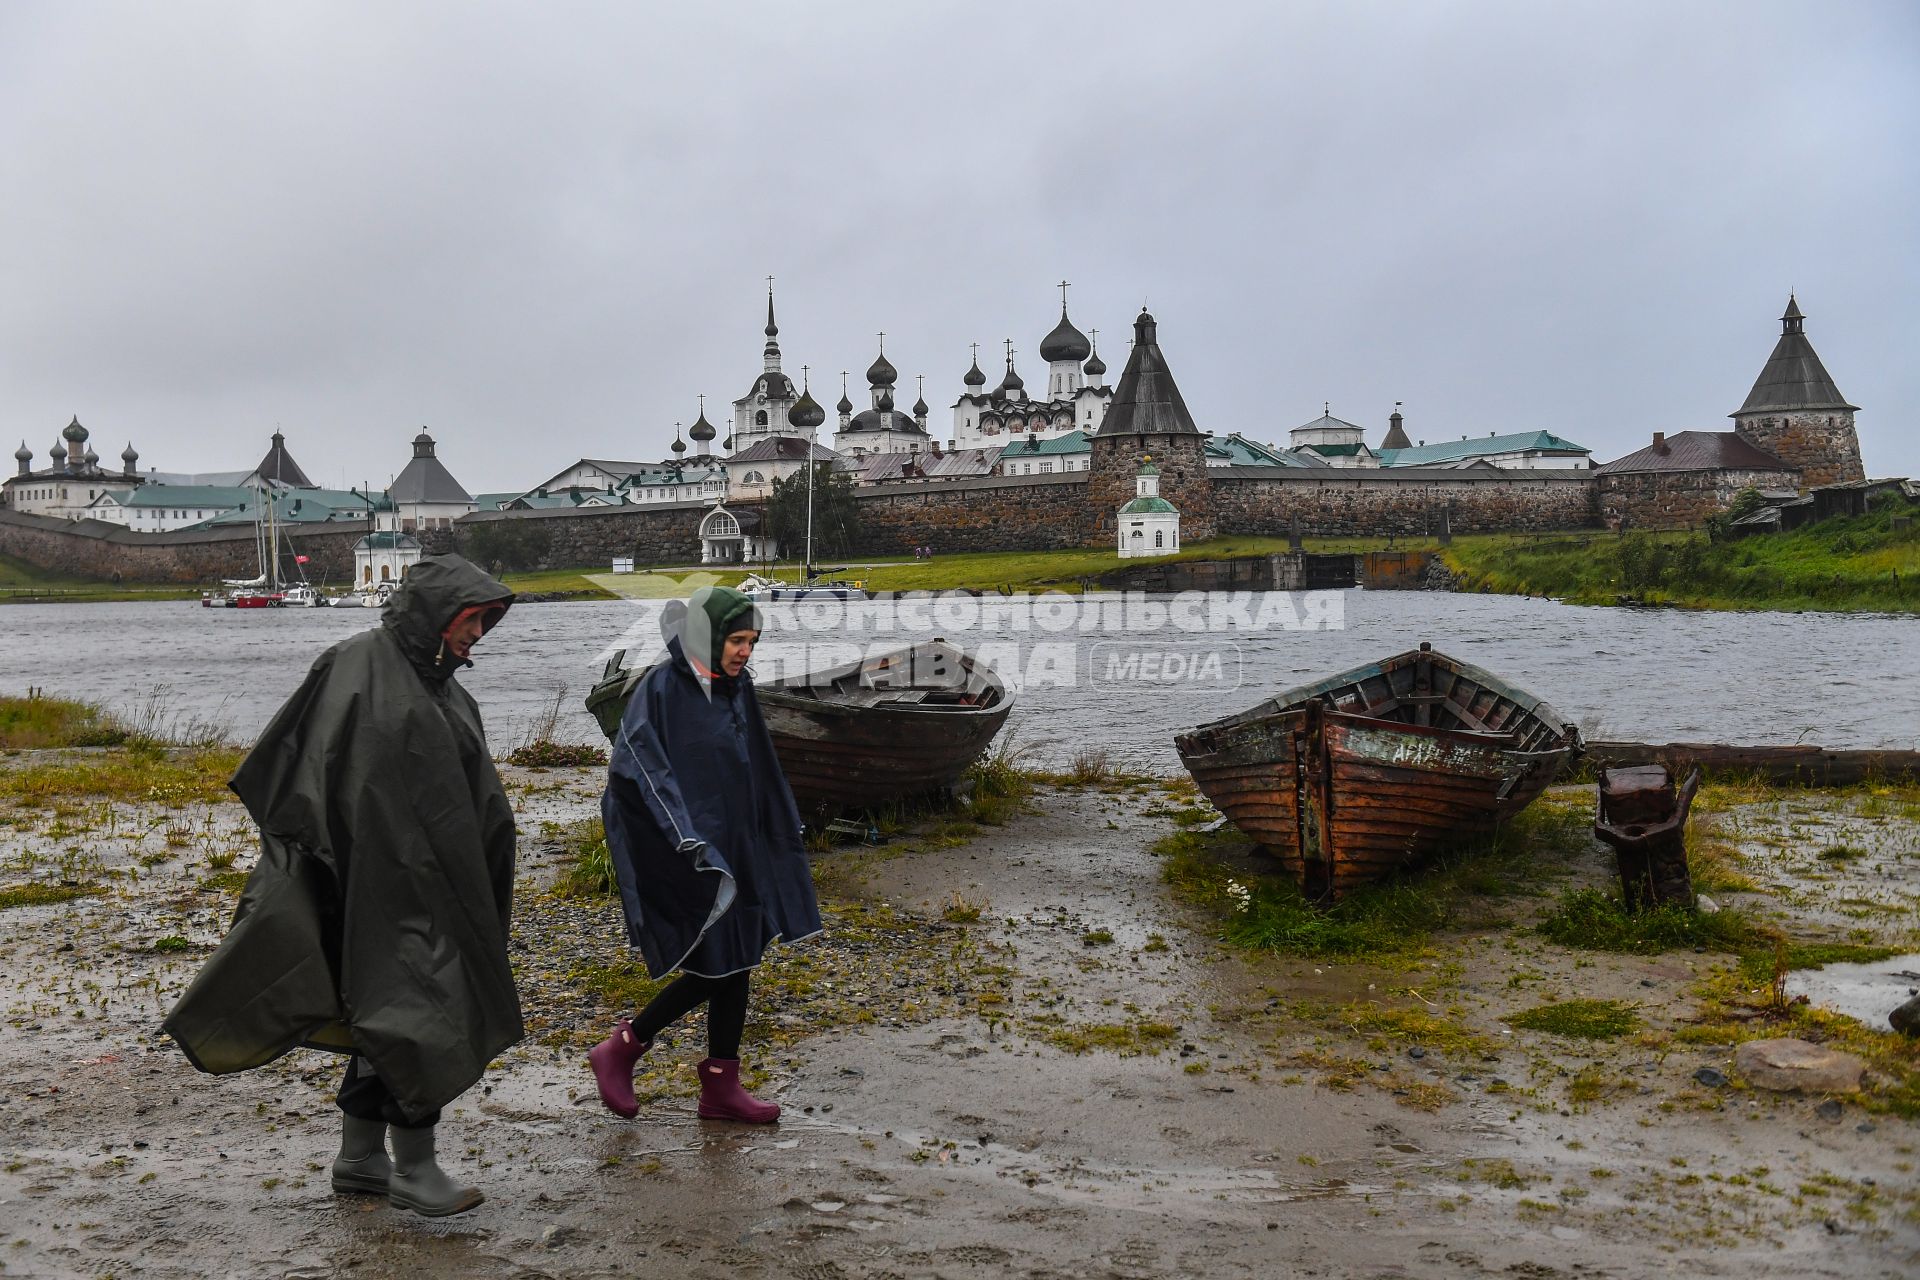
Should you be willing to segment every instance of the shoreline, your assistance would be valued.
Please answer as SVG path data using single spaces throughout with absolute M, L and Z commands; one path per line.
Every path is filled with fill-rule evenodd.
M 29 1273 L 185 1276 L 203 1270 L 209 1240 L 236 1276 L 361 1265 L 422 1276 L 598 1272 L 616 1257 L 685 1274 L 808 1268 L 808 1274 L 1264 1274 L 1308 1266 L 1334 1273 L 1501 1274 L 1553 1261 L 1628 1278 L 1734 1268 L 1756 1277 L 1898 1275 L 1920 1255 L 1918 1060 L 1837 1102 L 1752 1088 L 1730 1064 L 1737 1040 L 1777 1032 L 1729 1017 L 1748 996 L 1735 957 L 1688 947 L 1644 956 L 1574 950 L 1544 940 L 1533 924 L 1562 891 L 1606 882 L 1611 858 L 1582 834 L 1592 787 L 1565 785 L 1544 796 L 1507 890 L 1463 897 L 1454 920 L 1408 946 L 1342 958 L 1279 955 L 1229 944 L 1230 881 L 1252 882 L 1272 868 L 1231 832 L 1215 833 L 1184 779 L 1122 779 L 1040 787 L 999 824 L 956 810 L 898 828 L 882 847 L 840 846 L 813 855 L 829 935 L 772 952 L 758 974 L 744 1058 L 787 1113 L 773 1130 L 701 1123 L 692 1113 L 698 1020 L 677 1028 L 642 1062 L 637 1122 L 603 1113 L 579 1057 L 646 988 L 611 901 L 556 892 L 603 779 L 598 769 L 503 769 L 522 834 L 513 952 L 530 1034 L 447 1114 L 449 1168 L 489 1193 L 475 1213 L 433 1224 L 326 1188 L 338 1060 L 305 1050 L 241 1076 L 201 1077 L 149 1030 L 222 933 L 254 842 L 238 803 L 166 772 L 139 789 L 30 798 L 16 783 L 48 756 L 0 760 L 7 858 L 80 846 L 93 859 L 64 869 L 100 892 L 0 912 L 0 1100 L 0 1193 L 15 1244 L 5 1261 Z M 1696 808 L 1715 897 L 1808 939 L 1858 933 L 1913 947 L 1914 890 L 1886 876 L 1920 856 L 1920 792 L 1712 786 Z M 1568 1000 L 1600 1000 L 1629 1014 L 1631 1029 L 1597 1040 L 1526 1029 L 1522 1014 Z M 1827 838 L 1859 851 L 1837 862 L 1812 853 Z

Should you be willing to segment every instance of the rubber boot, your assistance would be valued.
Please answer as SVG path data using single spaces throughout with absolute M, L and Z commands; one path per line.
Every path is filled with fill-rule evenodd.
M 589 1051 L 588 1059 L 603 1105 L 610 1111 L 625 1118 L 635 1118 L 638 1109 L 633 1087 L 633 1074 L 638 1060 L 650 1047 L 651 1041 L 639 1040 L 634 1034 L 629 1019 L 619 1019 L 613 1034 Z
M 697 1114 L 702 1118 L 754 1124 L 767 1124 L 777 1121 L 782 1109 L 776 1104 L 761 1101 L 750 1095 L 739 1083 L 740 1062 L 736 1059 L 706 1058 L 697 1065 L 702 1089 Z
M 440 1169 L 435 1159 L 435 1127 L 405 1128 L 396 1125 L 390 1128 L 394 1167 L 389 1182 L 389 1200 L 394 1207 L 412 1210 L 424 1216 L 441 1217 L 468 1211 L 483 1202 L 484 1196 L 478 1189 L 459 1185 Z
M 368 1120 L 346 1114 L 341 1149 L 331 1169 L 331 1186 L 336 1193 L 388 1194 L 392 1166 L 386 1150 L 387 1125 L 384 1121 Z

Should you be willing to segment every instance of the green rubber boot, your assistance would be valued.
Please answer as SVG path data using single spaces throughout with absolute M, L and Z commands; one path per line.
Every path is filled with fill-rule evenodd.
M 387 1123 L 345 1116 L 342 1145 L 331 1171 L 332 1189 L 337 1193 L 362 1193 L 388 1195 L 392 1167 L 386 1149 Z
M 470 1210 L 483 1202 L 485 1196 L 476 1188 L 459 1185 L 438 1166 L 435 1159 L 435 1129 L 431 1126 L 410 1129 L 395 1125 L 389 1131 L 393 1154 L 393 1170 L 388 1186 L 389 1200 L 393 1206 L 410 1210 L 429 1217 L 449 1216 Z

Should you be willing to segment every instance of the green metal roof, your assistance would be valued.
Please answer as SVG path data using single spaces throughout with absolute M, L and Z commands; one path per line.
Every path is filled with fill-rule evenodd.
M 395 550 L 418 549 L 421 545 L 417 538 L 410 534 L 391 531 L 378 531 L 362 537 L 355 545 L 355 550 Z
M 132 491 L 115 495 L 120 505 L 135 508 L 164 508 L 229 509 L 251 502 L 254 491 L 245 487 L 187 485 L 142 485 Z
M 1357 456 L 1366 449 L 1364 444 L 1339 444 L 1309 443 L 1301 446 L 1302 450 L 1309 451 L 1325 456 Z
M 1382 466 L 1393 467 L 1449 462 L 1491 454 L 1531 450 L 1589 455 L 1590 449 L 1545 431 L 1536 431 L 1474 438 L 1395 450 L 1380 450 Z
M 1177 509 L 1165 499 L 1157 496 L 1148 495 L 1134 498 L 1121 508 L 1119 514 L 1123 515 L 1157 513 L 1177 513 Z
M 1022 437 L 1004 446 L 999 456 L 1003 460 L 1017 458 L 1029 458 L 1037 456 L 1070 454 L 1090 452 L 1091 446 L 1086 431 L 1076 430 L 1055 438 L 1032 441 Z

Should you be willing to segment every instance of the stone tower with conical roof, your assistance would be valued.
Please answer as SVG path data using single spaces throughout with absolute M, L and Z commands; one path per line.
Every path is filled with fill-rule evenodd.
M 1205 463 L 1204 440 L 1194 423 L 1158 344 L 1156 319 L 1144 309 L 1134 321 L 1135 341 L 1105 417 L 1093 439 L 1087 497 L 1097 545 L 1116 545 L 1116 512 L 1133 497 L 1142 460 L 1150 456 L 1159 473 L 1158 492 L 1180 510 L 1184 537 L 1190 542 L 1211 540 L 1216 530 L 1212 485 Z
M 1853 416 L 1858 409 L 1845 400 L 1804 333 L 1804 314 L 1790 294 L 1777 344 L 1741 408 L 1732 414 L 1736 435 L 1801 470 L 1803 487 L 1862 480 L 1865 476 Z

